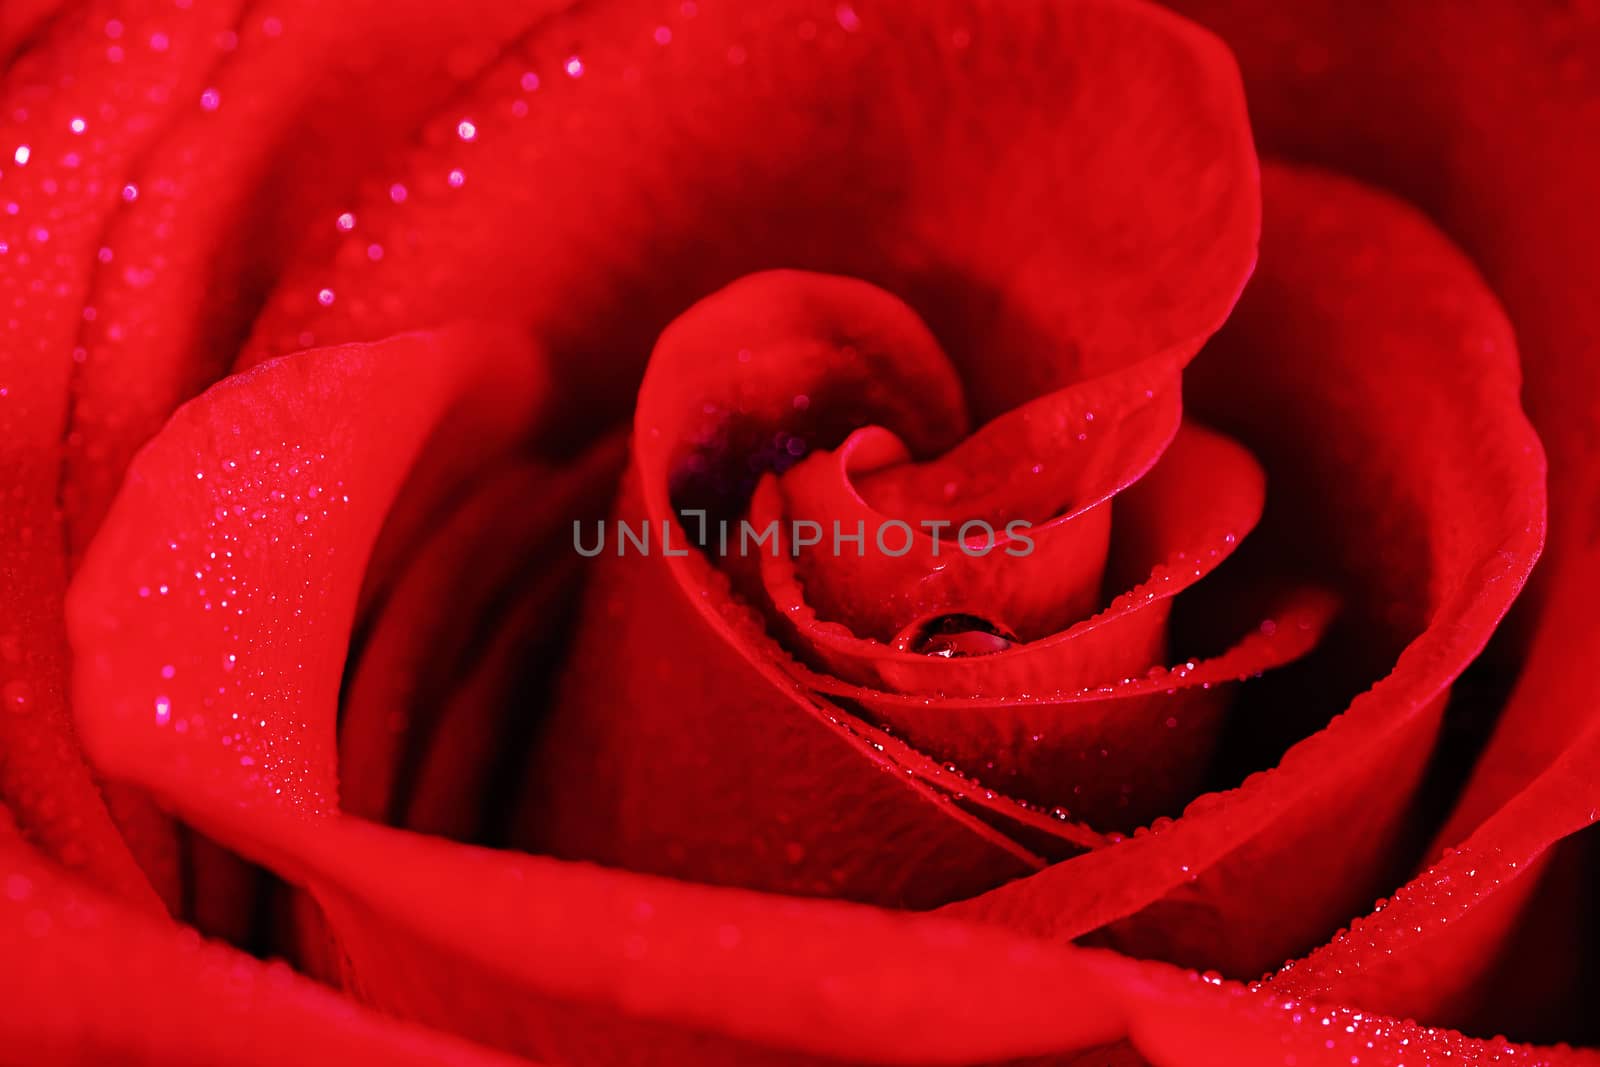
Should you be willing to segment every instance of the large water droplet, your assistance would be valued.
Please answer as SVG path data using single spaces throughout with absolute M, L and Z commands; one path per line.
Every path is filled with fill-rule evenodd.
M 950 613 L 939 615 L 913 624 L 902 631 L 893 643 L 897 649 L 945 658 L 987 655 L 1005 651 L 1017 644 L 1017 638 L 1008 628 L 977 615 L 966 613 Z

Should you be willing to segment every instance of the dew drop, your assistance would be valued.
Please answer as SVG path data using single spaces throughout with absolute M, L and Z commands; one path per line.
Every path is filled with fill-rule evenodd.
M 33 694 L 31 685 L 25 681 L 13 680 L 0 689 L 0 706 L 9 712 L 21 714 L 31 709 L 33 701 Z
M 898 649 L 941 658 L 958 658 L 1003 652 L 1016 644 L 1017 639 L 1010 630 L 980 616 L 964 613 L 948 613 L 915 623 L 900 632 L 893 644 Z

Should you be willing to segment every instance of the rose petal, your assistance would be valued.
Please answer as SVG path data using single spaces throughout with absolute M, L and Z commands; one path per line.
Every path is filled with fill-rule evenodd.
M 893 786 L 837 757 L 853 749 L 881 766 L 886 748 L 854 715 L 794 686 L 748 619 L 720 591 L 725 582 L 701 557 L 683 558 L 688 537 L 680 528 L 654 557 L 628 558 L 621 545 L 600 565 L 575 654 L 530 768 L 519 843 L 531 848 L 719 882 L 882 901 L 940 903 L 1033 859 L 985 855 L 993 835 L 966 820 L 968 795 L 979 791 L 976 782 L 911 750 L 886 757 L 907 776 Z M 807 444 L 818 437 L 810 404 L 798 417 L 785 401 L 805 375 L 807 396 L 837 385 L 825 371 L 836 361 L 845 373 L 882 365 L 868 396 L 882 394 L 881 421 L 894 422 L 897 391 L 880 383 L 921 362 L 939 369 L 938 354 L 911 330 L 895 331 L 896 312 L 860 284 L 789 275 L 751 279 L 697 306 L 665 333 L 641 393 L 634 446 L 642 497 L 626 494 L 613 527 L 678 529 L 670 490 L 685 484 L 680 469 L 717 484 L 730 480 L 717 461 L 730 438 L 774 433 L 763 412 Z M 1159 692 L 1139 703 L 1160 721 L 1186 729 L 1164 734 L 1163 753 L 1181 757 L 1181 771 L 1139 749 L 1140 784 L 1160 783 L 1130 807 L 1132 746 L 1125 743 L 1151 715 L 1089 714 L 1067 707 L 1069 717 L 1090 720 L 1094 744 L 1085 746 L 1083 729 L 1048 749 L 1052 771 L 1118 739 L 1118 758 L 1068 808 L 1124 815 L 1131 825 L 1171 808 L 1207 767 L 1195 738 L 1214 735 L 1217 717 L 1191 704 L 1160 710 Z M 992 790 L 973 811 L 989 822 L 1029 824 L 1029 846 L 1053 853 L 1086 840 L 1078 828 L 1009 802 L 992 813 Z M 1285 628 L 1283 646 L 1265 658 L 1225 660 L 1194 684 L 1232 680 L 1305 650 L 1286 639 L 1320 632 L 1320 620 Z M 893 840 L 896 833 L 951 842 L 941 850 L 925 847 L 892 869 L 866 863 L 856 840 Z M 1168 437 L 1178 412 L 1171 397 L 1160 418 L 1138 425 L 1132 468 L 1135 477 Z M 971 750 L 945 745 L 931 750 L 972 770 Z M 1116 399 L 1115 385 L 1102 382 L 1067 397 Z M 753 425 L 726 429 L 728 397 Z M 629 670 L 620 677 L 609 666 L 619 648 L 630 650 Z M 1034 800 L 1056 801 L 1034 775 L 1025 779 Z M 710 627 L 685 621 L 694 610 L 722 612 Z M 1047 709 L 1021 736 L 1058 726 Z M 803 341 L 823 359 L 789 359 Z M 838 825 L 841 810 L 860 825 L 847 832 Z M 1130 464 L 1113 463 L 1107 478 L 1117 481 Z M 843 508 L 824 505 L 815 514 L 838 516 Z M 755 304 L 731 302 L 731 293 L 745 293 Z M 1159 386 L 1164 362 L 1147 371 Z M 665 686 L 676 694 L 670 705 L 658 696 Z M 1007 709 L 992 714 L 1008 730 Z M 756 647 L 728 650 L 729 640 Z M 838 361 L 829 352 L 860 353 Z M 745 743 L 736 731 L 757 731 Z
M 1136 954 L 1191 962 L 1241 976 L 1256 975 L 1315 943 L 1392 882 L 1408 801 L 1432 745 L 1445 688 L 1482 647 L 1528 572 L 1543 536 L 1542 454 L 1517 404 L 1515 347 L 1497 306 L 1464 258 L 1419 216 L 1383 195 L 1331 176 L 1277 165 L 1265 169 L 1267 227 L 1258 278 L 1214 347 L 1191 368 L 1191 393 L 1202 411 L 1249 445 L 1269 470 L 1268 516 L 1253 542 L 1270 538 L 1284 555 L 1327 567 L 1358 618 L 1366 618 L 1369 645 L 1386 631 L 1411 640 L 1392 671 L 1325 729 L 1295 746 L 1273 770 L 1249 778 L 1240 789 L 1202 798 L 1166 830 L 1082 856 L 952 909 L 1054 937 L 1078 937 L 1112 924 L 1099 936 Z
M 1586 60 L 1600 40 L 1600 14 L 1584 5 L 1472 9 L 1438 0 L 1408 6 L 1403 12 L 1353 11 L 1334 0 L 1284 7 L 1267 0 L 1178 0 L 1170 5 L 1214 27 L 1234 47 L 1249 83 L 1252 118 L 1263 139 L 1283 155 L 1340 169 L 1422 205 L 1477 263 L 1515 326 L 1527 381 L 1525 401 L 1551 459 L 1551 565 L 1541 568 L 1524 600 L 1523 618 L 1558 585 L 1559 560 L 1590 545 L 1600 472 L 1592 461 L 1596 395 L 1600 397 L 1600 321 L 1586 312 L 1600 233 L 1600 214 L 1586 209 L 1600 173 L 1600 150 L 1573 132 L 1591 121 L 1600 95 L 1600 72 Z
M 218 1063 L 271 1067 L 285 1062 L 316 1065 L 374 1062 L 423 1065 L 445 1062 L 471 1067 L 511 1067 L 512 1059 L 452 1037 L 377 1014 L 294 974 L 283 964 L 265 964 L 84 885 L 47 862 L 0 825 L 0 954 L 10 965 L 0 971 L 0 1043 L 9 1061 L 60 1065 Z
M 143 798 L 124 792 L 110 810 L 84 763 L 67 716 L 63 691 L 67 665 L 60 607 L 67 577 L 59 503 L 69 380 L 85 319 L 89 278 L 104 227 L 120 198 L 121 173 L 153 142 L 155 132 L 199 85 L 212 56 L 212 36 L 230 22 L 237 4 L 224 2 L 189 10 L 133 11 L 117 30 L 138 34 L 138 43 L 119 43 L 106 35 L 110 4 L 78 5 L 36 25 L 38 36 L 4 69 L 0 154 L 0 295 L 9 310 L 8 342 L 0 352 L 0 481 L 10 495 L 0 514 L 0 698 L 14 714 L 0 715 L 0 793 L 35 842 L 100 884 L 153 906 L 152 886 L 170 908 L 181 902 L 177 839 L 171 824 Z M 159 31 L 163 50 L 148 47 L 152 35 Z M 18 26 L 35 21 L 24 6 Z
M 783 469 L 812 449 L 834 447 L 859 426 L 875 424 L 920 455 L 943 450 L 960 440 L 968 421 L 959 377 L 921 320 L 897 298 L 857 279 L 795 271 L 769 271 L 746 277 L 696 303 L 666 329 L 658 343 L 646 391 L 652 399 L 635 413 L 635 433 L 652 452 L 652 465 L 697 538 L 711 543 L 716 522 L 736 517 L 761 474 Z
M 1586 1019 L 1591 1009 L 1559 984 L 1575 948 L 1570 932 L 1548 939 L 1540 966 L 1519 963 L 1517 923 L 1570 918 L 1537 885 L 1547 865 L 1530 859 L 1572 829 L 1571 813 L 1594 805 L 1575 797 L 1543 808 L 1517 800 L 1520 791 L 1555 774 L 1551 759 L 1582 747 L 1595 719 L 1591 672 L 1572 669 L 1595 655 L 1589 604 L 1597 471 L 1592 459 L 1600 327 L 1587 310 L 1600 217 L 1586 209 L 1600 174 L 1600 154 L 1572 132 L 1591 120 L 1600 91 L 1593 66 L 1582 60 L 1600 41 L 1600 17 L 1582 6 L 1470 10 L 1447 3 L 1414 4 L 1401 13 L 1353 12 L 1339 4 L 1298 4 L 1292 13 L 1274 4 L 1193 0 L 1176 5 L 1209 22 L 1233 41 L 1252 87 L 1253 116 L 1264 138 L 1294 156 L 1319 161 L 1400 191 L 1422 206 L 1471 253 L 1507 308 L 1516 330 L 1526 380 L 1525 401 L 1550 457 L 1551 531 L 1545 558 L 1519 603 L 1517 633 L 1535 632 L 1515 696 L 1500 721 L 1458 809 L 1436 843 L 1463 847 L 1467 857 L 1418 876 L 1419 887 L 1452 877 L 1451 919 L 1425 940 L 1402 938 L 1388 908 L 1363 923 L 1362 936 L 1326 955 L 1353 968 L 1346 994 L 1374 1004 L 1429 1006 L 1437 1018 L 1459 1018 L 1470 1012 L 1504 1029 L 1551 1026 L 1562 1011 Z M 1466 843 L 1519 862 L 1514 877 Z M 1466 837 L 1488 817 L 1499 827 L 1491 835 Z M 1505 804 L 1519 812 L 1515 821 L 1495 816 Z M 1553 848 L 1562 867 L 1576 848 Z M 1413 48 L 1418 33 L 1426 33 L 1430 48 Z M 1524 656 L 1521 644 L 1503 650 Z
M 1290 1055 L 1301 1065 L 1448 1056 L 1450 1063 L 1588 1067 L 1600 1059 L 1591 1054 L 1472 1040 L 1388 1018 L 1317 1006 L 1102 953 L 1029 941 L 992 928 L 822 901 L 805 902 L 695 886 L 440 842 L 333 815 L 300 824 L 272 806 L 209 810 L 211 830 L 311 886 L 328 907 L 369 998 L 404 1015 L 442 1020 L 480 1040 L 570 1063 L 628 1063 L 644 1044 L 666 1062 L 807 1064 L 817 1057 L 875 1063 L 959 1064 L 1076 1051 L 1126 1036 L 1158 1067 L 1247 1062 Z M 241 1019 L 266 1025 L 243 1049 L 304 1057 L 299 1038 L 314 1036 L 310 1062 L 333 1062 L 381 1050 L 387 1062 L 409 1062 L 408 1055 L 488 1062 L 401 1023 L 370 1031 L 361 1015 L 335 1030 L 318 1017 L 322 995 L 285 977 L 295 995 L 306 988 L 307 1008 L 279 998 L 250 1004 Z M 238 1027 L 207 1031 L 180 1017 L 183 1049 L 220 1039 L 231 1061 Z M 205 967 L 183 959 L 175 977 L 214 991 Z M 159 1005 L 138 1015 L 141 1034 L 171 1017 Z M 159 962 L 164 954 L 142 946 L 132 959 Z M 103 961 L 103 935 L 97 930 L 91 947 Z M 20 1016 L 33 1026 L 61 1015 Z M 81 1035 L 82 1016 L 74 1009 L 70 1025 Z
M 802 599 L 813 586 L 796 580 L 787 550 L 761 555 L 760 568 L 777 627 L 800 639 L 798 653 L 840 676 L 838 680 L 794 667 L 811 688 L 848 707 L 860 708 L 919 750 L 987 781 L 990 787 L 1107 829 L 1132 829 L 1179 808 L 1207 773 L 1207 756 L 1222 721 L 1223 685 L 1297 657 L 1316 644 L 1332 608 L 1326 596 L 1291 594 L 1262 614 L 1261 629 L 1219 659 L 1164 669 L 1166 595 L 1205 574 L 1258 515 L 1262 497 L 1261 473 L 1245 451 L 1221 436 L 1188 427 L 1151 473 L 1121 499 L 1125 542 L 1134 558 L 1156 551 L 1174 555 L 1182 575 L 1159 575 L 1135 596 L 1121 598 L 1113 609 L 1062 634 L 987 656 L 948 660 L 895 651 L 818 621 Z M 773 491 L 769 485 L 753 502 L 752 521 L 759 526 L 767 519 Z M 873 692 L 872 672 L 881 672 L 901 694 Z M 1176 536 L 1195 556 L 1170 546 Z
M 739 277 L 775 265 L 852 275 L 899 295 L 924 316 L 966 377 L 974 412 L 985 418 L 1032 397 L 1172 347 L 1194 350 L 1227 314 L 1251 265 L 1258 217 L 1254 160 L 1230 58 L 1205 36 L 1143 4 L 1095 0 L 998 13 L 958 0 L 912 5 L 863 3 L 844 19 L 833 0 L 786 0 L 761 6 L 631 0 L 599 8 L 578 8 L 528 37 L 461 104 L 475 132 L 428 147 L 355 210 L 385 251 L 381 260 L 329 264 L 315 255 L 290 270 L 259 323 L 249 359 L 318 341 L 375 336 L 447 316 L 513 308 L 557 356 L 560 389 L 583 411 L 625 412 L 650 343 L 685 306 Z M 319 303 L 320 289 L 383 295 L 375 301 Z M 465 176 L 459 189 L 441 180 L 453 169 Z M 911 47 L 915 61 L 883 63 Z
M 799 643 L 803 654 L 843 680 L 871 688 L 934 696 L 1004 696 L 1088 689 L 1139 674 L 1165 659 L 1171 599 L 1211 572 L 1253 528 L 1260 515 L 1265 489 L 1263 473 L 1247 451 L 1222 436 L 1191 425 L 1182 428 L 1153 470 L 1115 499 L 1116 532 L 1111 584 L 1137 572 L 1142 579 L 1097 614 L 1057 633 L 1007 650 L 1004 656 L 937 658 L 898 650 L 839 631 L 840 627 L 817 619 L 793 573 L 794 565 L 781 553 L 761 559 L 762 580 L 778 621 Z M 759 526 L 769 513 L 758 496 L 754 521 Z
M 89 302 L 96 316 L 83 325 L 73 376 L 63 505 L 73 557 L 79 556 L 116 492 L 131 456 L 176 407 L 225 373 L 282 264 L 296 254 L 363 257 L 370 238 L 354 208 L 362 184 L 408 147 L 418 126 L 494 56 L 500 45 L 567 0 L 511 4 L 482 0 L 442 5 L 421 0 L 347 0 L 333 19 L 320 0 L 281 0 L 268 10 L 205 3 L 209 25 L 199 37 L 203 72 L 172 92 L 170 112 L 143 153 L 116 165 L 102 190 L 114 205 L 81 265 L 91 270 Z M 122 37 L 108 43 L 142 54 L 153 31 L 173 37 L 173 24 L 197 20 L 169 3 L 136 18 L 118 9 Z M 79 111 L 118 97 L 76 85 L 68 98 Z M 90 115 L 90 135 L 98 136 L 116 120 Z M 177 43 L 151 58 L 170 64 Z M 386 61 L 397 54 L 410 57 L 403 65 Z
M 488 476 L 455 514 L 440 522 L 403 571 L 391 593 L 375 606 L 372 632 L 360 645 L 344 698 L 340 726 L 343 810 L 382 821 L 407 800 L 401 787 L 428 748 L 442 706 L 484 633 L 494 633 L 508 590 L 519 574 L 552 558 L 570 563 L 567 529 L 573 515 L 599 510 L 620 465 L 620 448 L 611 447 L 564 471 L 529 461 L 516 461 Z
M 56 16 L 59 10 L 64 4 L 64 0 L 15 0 L 0 11 L 0 58 L 7 67 L 18 49 L 27 45 L 30 38 L 41 30 L 48 20 Z
M 595 562 L 560 686 L 533 749 L 515 840 L 522 847 L 724 884 L 926 906 L 1038 868 L 1039 859 L 946 800 L 946 793 L 902 765 L 899 753 L 841 709 L 826 706 L 764 652 L 761 621 L 732 600 L 727 578 L 695 552 L 686 556 L 606 555 Z M 638 526 L 646 514 L 637 470 L 628 477 L 613 520 Z M 897 863 L 883 864 L 874 841 L 897 841 Z M 684 586 L 705 590 L 713 610 L 684 595 Z
M 1175 367 L 1165 366 L 1158 395 L 1147 389 L 1128 401 L 1121 383 L 1058 391 L 1002 415 L 941 459 L 915 466 L 897 440 L 875 427 L 857 432 L 832 452 L 811 456 L 779 479 L 785 521 L 821 519 L 823 545 L 810 552 L 799 544 L 776 554 L 796 556 L 796 575 L 817 613 L 857 634 L 886 642 L 921 617 L 956 611 L 1004 621 L 1008 629 L 1032 641 L 1092 612 L 1097 602 L 1111 531 L 1110 497 L 1145 473 L 1177 430 L 1179 410 Z M 1121 402 L 1104 414 L 1109 426 L 1081 448 L 1085 395 L 1099 392 Z M 857 553 L 833 539 L 840 529 L 868 539 Z M 1061 470 L 1025 487 L 1018 467 L 1039 472 Z M 1018 543 L 1011 521 L 1031 522 L 1027 544 Z M 931 521 L 945 524 L 938 539 L 926 526 Z M 898 533 L 885 528 L 890 521 L 901 523 Z M 1000 466 L 999 484 L 987 483 Z M 984 524 L 965 535 L 971 521 Z
M 451 695 L 424 750 L 412 780 L 402 823 L 407 829 L 459 839 L 503 839 L 512 811 L 503 779 L 521 771 L 521 743 L 535 726 L 536 715 L 519 696 L 532 664 L 546 665 L 565 649 L 563 624 L 578 580 L 577 567 L 555 564 L 518 592 L 515 604 L 497 619 L 492 642 Z
M 126 635 L 136 639 L 113 654 L 79 658 L 78 690 L 94 713 L 78 716 L 86 743 L 103 767 L 152 760 L 173 765 L 191 789 L 233 797 L 240 788 L 269 802 L 314 811 L 336 803 L 333 709 L 363 565 L 389 504 L 429 435 L 465 408 L 484 448 L 522 433 L 540 397 L 537 363 L 519 338 L 484 327 L 443 333 L 401 336 L 383 344 L 320 351 L 227 381 L 174 415 L 155 446 L 140 455 L 119 498 L 121 521 L 108 525 L 79 572 L 68 607 L 76 648 Z
M 563 299 L 547 308 L 518 296 L 536 332 L 560 350 L 629 352 L 639 331 L 656 329 L 686 301 L 778 257 L 805 267 L 844 270 L 906 296 L 943 338 L 979 413 L 991 414 L 1041 393 L 1167 352 L 1182 360 L 1220 317 L 1249 262 L 1254 227 L 1253 166 L 1231 123 L 1238 118 L 1223 57 L 1213 56 L 1202 42 L 1166 38 L 1175 27 L 1142 25 L 1147 11 L 1113 4 L 1051 8 L 1028 36 L 1075 35 L 1071 54 L 1087 66 L 1074 92 L 1089 95 L 1069 108 L 1058 93 L 1013 100 L 1015 53 L 1005 54 L 1006 77 L 989 80 L 983 73 L 1025 28 L 994 19 L 964 47 L 956 44 L 967 21 L 959 4 L 865 14 L 846 28 L 831 7 L 796 4 L 764 9 L 759 20 L 707 8 L 668 50 L 649 46 L 644 18 L 637 48 L 618 32 L 585 34 L 581 21 L 560 28 L 593 43 L 563 77 L 547 78 L 550 62 L 565 63 L 573 46 L 557 32 L 528 53 L 528 68 L 541 77 L 539 95 L 477 108 L 497 119 L 476 126 L 465 198 L 410 197 L 381 216 L 431 242 L 427 257 L 389 287 L 397 294 L 428 276 L 428 286 L 467 286 L 451 300 L 506 302 L 509 274 L 530 278 L 534 294 L 559 280 Z M 580 637 L 573 678 L 608 679 L 591 693 L 568 692 L 542 748 L 553 755 L 529 775 L 538 794 L 530 820 L 555 819 L 525 841 L 706 878 L 898 900 L 912 886 L 918 900 L 939 900 L 952 876 L 965 886 L 1032 857 L 980 860 L 968 853 L 919 848 L 937 868 L 922 879 L 913 865 L 891 875 L 870 872 L 859 855 L 830 864 L 840 844 L 821 841 L 807 811 L 824 811 L 843 780 L 881 781 L 846 769 L 877 748 L 841 732 L 843 719 L 827 709 L 796 704 L 788 683 L 752 674 L 743 653 L 719 648 L 730 639 L 725 621 L 687 625 L 684 613 L 717 610 L 696 591 L 710 576 L 695 574 L 681 582 L 693 601 L 680 605 L 679 579 L 632 572 L 600 578 L 587 626 L 601 631 Z M 1080 153 L 1057 171 L 1084 189 L 1032 201 L 1056 207 L 1066 218 L 1007 226 L 1004 208 L 986 197 L 987 175 L 974 172 L 964 139 L 913 139 L 920 127 L 898 121 L 906 97 L 901 71 L 878 92 L 850 92 L 851 108 L 869 103 L 849 130 L 820 118 L 853 73 L 877 85 L 885 76 L 858 50 L 866 43 L 931 34 L 961 85 L 957 107 L 985 117 L 1047 110 L 1011 137 L 1035 154 L 1051 149 L 1031 142 L 1030 130 L 1052 128 L 1049 145 L 1082 140 L 1107 152 L 1141 152 L 1140 143 L 1100 131 L 1101 104 L 1088 101 L 1130 62 L 1146 76 L 1118 81 L 1117 103 L 1165 128 L 1177 111 L 1191 111 L 1158 165 Z M 592 218 L 598 204 L 595 183 L 576 181 L 608 136 L 625 137 L 642 176 L 657 157 L 687 161 L 693 171 L 675 175 L 673 202 L 631 196 L 625 171 L 598 214 L 617 222 L 610 244 L 583 233 L 583 271 L 567 273 L 566 197 L 580 198 Z M 677 106 L 680 87 L 723 59 L 733 38 L 749 63 L 737 64 L 704 119 L 720 133 L 709 142 L 646 109 Z M 353 317 L 306 308 L 292 280 L 257 336 L 268 347 L 313 310 L 312 332 L 370 329 L 400 306 Z M 912 819 L 921 828 L 939 794 L 894 785 L 880 802 L 846 804 L 888 832 Z M 594 265 L 639 258 L 626 247 L 639 206 L 648 201 L 651 241 L 684 257 L 651 256 L 651 290 L 635 295 L 631 274 Z M 482 218 L 501 214 L 499 206 L 539 239 L 538 261 L 522 260 Z M 783 825 L 755 814 L 722 824 L 727 796 L 757 798 L 786 812 Z M 518 153 L 558 152 L 562 167 L 542 171 L 539 198 L 524 195 L 527 163 Z M 593 396 L 598 367 L 588 358 L 563 363 L 571 396 Z M 1187 264 L 1177 291 L 1151 289 L 1146 271 L 1180 253 Z M 1180 49 L 1157 78 L 1121 50 L 1138 40 L 1141 48 Z M 1162 221 L 1168 208 L 1198 192 L 1208 207 L 1186 215 L 1180 236 Z M 624 679 L 600 669 L 617 647 L 639 650 Z M 670 517 L 663 499 L 641 512 L 630 499 L 617 514 L 625 520 Z M 1151 176 L 1134 205 L 1120 176 L 1126 166 Z M 787 115 L 800 127 L 784 138 L 771 135 L 772 115 Z M 591 117 L 581 144 L 565 131 L 575 113 Z M 354 272 L 357 286 L 389 273 L 385 262 Z M 953 299 L 945 273 L 959 263 L 964 299 Z M 901 173 L 918 184 L 884 193 L 885 177 Z M 725 772 L 714 767 L 714 749 L 740 753 Z M 817 77 L 816 64 L 823 55 L 841 68 L 835 77 Z M 1171 74 L 1196 77 L 1188 92 L 1172 92 Z M 570 777 L 591 764 L 606 778 L 572 782 Z M 788 731 L 793 721 L 798 740 L 773 747 L 774 731 Z M 659 488 L 647 470 L 641 490 L 667 494 L 666 470 Z M 596 323 L 627 323 L 627 333 L 596 333 Z M 613 360 L 604 364 L 609 385 L 626 378 Z M 1201 125 L 1216 137 L 1205 146 L 1188 139 Z M 627 89 L 631 71 L 652 90 L 646 95 Z M 814 106 L 794 107 L 795 93 L 820 95 Z M 410 311 L 424 311 L 438 290 L 420 294 Z M 891 797 L 894 811 L 914 797 L 904 816 L 882 818 Z M 759 104 L 772 91 L 785 95 L 782 109 Z M 931 65 L 919 78 L 939 85 L 943 70 Z M 1095 49 L 1089 38 L 1103 35 L 1122 44 Z M 1084 218 L 1078 205 L 1092 192 L 1097 207 Z M 728 842 L 751 842 L 747 858 L 730 851 Z M 717 154 L 739 143 L 738 165 Z M 962 824 L 954 839 L 987 834 Z M 559 107 L 561 121 L 547 129 L 548 107 Z M 940 130 L 967 128 L 957 113 Z M 733 173 L 743 174 L 737 189 L 720 186 Z M 761 82 L 744 85 L 749 70 L 763 70 Z M 1128 85 L 1140 86 L 1136 100 L 1120 99 Z M 620 610 L 624 589 L 634 594 L 630 611 Z M 574 332 L 572 315 L 581 308 L 583 333 Z M 674 693 L 670 708 L 658 698 L 665 689 Z M 646 826 L 638 812 L 666 821 Z M 806 41 L 808 18 L 819 48 Z M 715 239 L 732 226 L 738 239 Z M 1131 255 L 1130 241 L 1151 246 Z M 1171 242 L 1195 245 L 1178 254 Z
M 1576 738 L 1551 727 L 1550 717 L 1590 706 L 1596 695 L 1593 673 L 1570 668 L 1600 652 L 1600 630 L 1592 621 L 1593 562 L 1585 575 L 1577 557 L 1568 557 L 1565 582 L 1552 591 L 1526 667 L 1491 746 L 1479 762 L 1460 805 L 1437 839 L 1430 866 L 1338 937 L 1275 977 L 1273 985 L 1289 994 L 1333 999 L 1367 1009 L 1451 1022 L 1482 1019 L 1495 1028 L 1560 1031 L 1574 1007 L 1570 990 L 1583 988 L 1577 976 L 1585 966 L 1583 941 L 1573 932 L 1585 912 L 1582 853 L 1571 838 L 1600 817 L 1600 801 L 1590 771 L 1600 749 L 1600 726 L 1591 721 Z M 1541 925 L 1550 935 L 1534 940 Z
M 1271 606 L 1262 625 L 1216 658 L 1190 661 L 1173 668 L 1155 666 L 1133 678 L 1072 691 L 1018 691 L 965 700 L 874 693 L 803 673 L 816 691 L 864 708 L 868 716 L 920 751 L 1016 799 L 1071 816 L 1101 830 L 1131 831 L 1178 812 L 1204 782 L 1233 684 L 1294 660 L 1316 646 L 1334 613 L 1335 600 L 1321 591 L 1295 589 Z

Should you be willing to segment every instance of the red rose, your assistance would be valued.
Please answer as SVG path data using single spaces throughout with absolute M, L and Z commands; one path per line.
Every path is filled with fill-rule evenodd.
M 12 0 L 0 14 L 0 303 L 8 323 L 0 358 L 0 939 L 3 1062 L 908 1063 L 1586 1063 L 1592 1054 L 1531 1044 L 1593 1037 L 1589 824 L 1596 818 L 1592 589 L 1599 334 L 1588 296 L 1597 244 L 1596 13 L 1416 3 L 1395 11 L 1196 1 L 1182 16 L 1132 0 L 625 1 L 567 4 Z

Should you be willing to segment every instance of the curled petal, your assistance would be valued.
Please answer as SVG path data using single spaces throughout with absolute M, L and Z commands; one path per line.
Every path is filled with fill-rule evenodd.
M 520 437 L 542 398 L 539 363 L 521 340 L 499 329 L 464 327 L 447 333 L 401 336 L 381 344 L 313 352 L 230 379 L 179 411 L 131 470 L 114 515 L 81 569 L 67 604 L 75 647 L 103 649 L 78 659 L 79 728 L 99 765 L 124 776 L 137 767 L 168 766 L 194 794 L 234 798 L 238 790 L 301 812 L 325 811 L 337 803 L 333 713 L 364 566 L 392 500 L 430 437 L 443 429 L 460 450 L 467 439 L 489 452 Z

